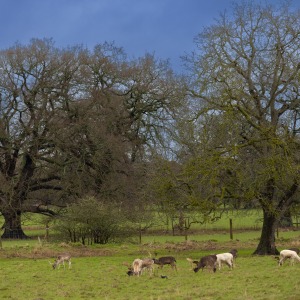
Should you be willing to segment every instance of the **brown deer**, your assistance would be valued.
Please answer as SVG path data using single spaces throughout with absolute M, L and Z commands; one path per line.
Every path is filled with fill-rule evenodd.
M 65 270 L 65 261 L 68 262 L 69 268 L 70 270 L 71 266 L 71 256 L 68 254 L 61 254 L 63 255 L 59 255 L 52 265 L 53 269 L 59 269 L 61 264 L 63 264 Z
M 177 271 L 176 263 L 176 259 L 172 256 L 167 256 L 165 257 L 161 257 L 157 259 L 153 258 L 154 263 L 160 266 L 160 268 L 163 268 L 164 265 L 169 265 L 174 269 Z
M 213 272 L 216 272 L 217 258 L 217 256 L 215 255 L 208 255 L 203 257 L 202 257 L 198 263 L 196 268 L 194 268 L 194 272 L 198 272 L 200 268 L 201 270 L 202 268 L 202 272 L 205 267 L 210 268 L 212 268 Z

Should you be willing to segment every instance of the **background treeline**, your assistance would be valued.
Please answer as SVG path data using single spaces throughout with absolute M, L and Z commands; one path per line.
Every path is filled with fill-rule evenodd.
M 182 84 L 170 69 L 167 63 L 159 61 L 150 55 L 131 61 L 127 60 L 126 56 L 121 49 L 112 44 L 97 45 L 92 52 L 80 47 L 65 49 L 55 48 L 53 40 L 33 40 L 27 45 L 16 45 L 0 53 L 0 103 L 1 107 L 0 126 L 1 160 L 0 167 L 1 179 L 1 211 L 5 221 L 3 238 L 25 238 L 20 222 L 21 214 L 25 212 L 41 213 L 50 216 L 58 216 L 68 205 L 76 203 L 84 197 L 94 197 L 95 210 L 99 206 L 120 211 L 114 217 L 120 221 L 120 216 L 136 219 L 144 209 L 144 205 L 152 205 L 145 187 L 147 183 L 152 163 L 152 156 L 166 152 L 173 126 L 173 114 L 182 104 Z

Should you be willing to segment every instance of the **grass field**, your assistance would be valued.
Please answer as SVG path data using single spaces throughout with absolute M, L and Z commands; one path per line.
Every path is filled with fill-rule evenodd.
M 300 270 L 300 263 L 290 266 L 288 261 L 282 267 L 278 267 L 277 261 L 272 256 L 251 256 L 258 242 L 259 231 L 240 231 L 238 240 L 230 240 L 228 235 L 221 233 L 191 236 L 187 242 L 182 237 L 164 236 L 147 236 L 142 245 L 136 244 L 120 244 L 83 246 L 61 243 L 46 243 L 35 239 L 23 241 L 2 241 L 2 248 L 0 252 L 0 299 L 14 299 L 18 300 L 27 299 L 39 300 L 80 299 L 191 299 L 241 299 L 245 300 L 256 299 L 300 299 L 300 280 L 297 275 Z M 237 248 L 239 252 L 235 267 L 232 271 L 226 266 L 214 273 L 209 270 L 200 271 L 195 274 L 186 258 L 190 257 L 197 260 L 204 255 L 227 251 L 232 248 Z M 162 270 L 156 269 L 154 275 L 144 274 L 140 277 L 130 277 L 126 275 L 127 268 L 125 263 L 130 263 L 137 257 L 143 258 L 155 255 L 159 256 L 170 255 L 176 256 L 178 272 L 166 266 Z M 293 230 L 280 232 L 281 237 L 276 241 L 279 250 L 300 245 L 300 231 Z M 58 253 L 72 253 L 72 270 L 61 268 L 54 271 L 50 264 Z M 168 279 L 162 279 L 160 275 L 166 275 Z
M 130 252 L 130 247 L 123 255 L 80 257 L 74 257 L 72 269 L 65 269 L 52 270 L 47 259 L 35 259 L 13 258 L 0 260 L 0 299 L 40 299 L 129 299 L 231 299 L 300 299 L 299 277 L 295 276 L 300 270 L 300 264 L 291 267 L 288 262 L 281 267 L 277 267 L 277 261 L 271 257 L 260 257 L 242 256 L 237 259 L 235 268 L 231 270 L 226 266 L 214 273 L 208 270 L 202 272 L 194 273 L 185 257 L 191 253 L 176 253 L 178 272 L 166 267 L 162 270 L 156 270 L 154 276 L 145 273 L 140 277 L 130 277 L 126 275 L 126 268 L 122 263 L 126 261 L 130 261 L 135 258 Z M 198 256 L 205 254 L 199 249 Z M 160 275 L 169 276 L 163 280 Z
M 44 231 L 40 224 L 35 224 L 32 219 L 25 226 L 25 232 L 30 235 L 33 239 L 19 241 L 3 240 L 0 252 L 0 299 L 33 300 L 90 299 L 147 299 L 151 300 L 176 299 L 227 300 L 281 299 L 296 300 L 300 299 L 300 277 L 296 275 L 300 270 L 300 262 L 291 267 L 288 261 L 280 268 L 276 259 L 271 256 L 252 256 L 260 238 L 259 221 L 259 214 L 241 215 L 228 215 L 224 219 L 212 224 L 193 229 L 187 238 L 169 233 L 161 234 L 148 233 L 143 235 L 141 244 L 137 243 L 138 237 L 135 241 L 115 244 L 84 246 L 76 244 L 49 242 L 43 240 Z M 204 255 L 225 252 L 233 248 L 237 248 L 239 252 L 233 271 L 226 266 L 214 273 L 209 270 L 200 271 L 195 274 L 186 258 L 189 257 L 198 260 Z M 140 277 L 128 277 L 126 264 L 130 264 L 135 258 L 158 257 L 167 255 L 176 256 L 178 272 L 166 266 L 161 270 L 156 267 L 154 275 L 144 274 Z M 294 247 L 300 247 L 300 230 L 296 227 L 292 230 L 280 230 L 276 240 L 276 244 L 279 250 Z M 70 253 L 72 257 L 72 266 L 71 270 L 62 268 L 54 270 L 50 264 L 59 253 Z M 234 228 L 233 239 L 229 237 L 228 222 L 229 218 L 233 219 Z M 239 226 L 239 222 L 244 223 L 245 227 Z M 168 279 L 160 277 L 164 274 Z

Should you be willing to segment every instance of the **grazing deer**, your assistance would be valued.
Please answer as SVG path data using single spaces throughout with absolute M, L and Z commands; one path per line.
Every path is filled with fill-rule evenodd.
M 217 255 L 208 255 L 203 257 L 202 257 L 198 263 L 196 268 L 192 269 L 195 271 L 193 272 L 198 272 L 200 268 L 201 270 L 202 268 L 202 272 L 205 267 L 210 268 L 212 268 L 213 272 L 216 272 L 217 259 Z
M 294 261 L 295 259 L 300 262 L 300 258 L 297 253 L 296 251 L 291 250 L 287 249 L 289 250 L 282 250 L 280 253 L 279 262 L 279 266 L 282 266 L 284 261 L 287 259 L 290 259 L 290 264 L 293 265 L 294 265 Z
M 55 261 L 52 266 L 53 266 L 53 269 L 59 269 L 61 264 L 63 264 L 65 270 L 65 261 L 67 261 L 69 266 L 69 270 L 71 267 L 71 256 L 67 254 L 61 254 L 63 255 L 59 255 Z
M 164 257 L 161 257 L 158 259 L 153 258 L 154 263 L 159 265 L 161 269 L 165 265 L 169 265 L 174 269 L 177 271 L 176 263 L 176 259 L 172 256 L 168 256 Z
M 132 264 L 132 267 L 127 273 L 129 276 L 134 275 L 140 276 L 141 275 L 143 270 L 147 269 L 149 270 L 151 275 L 153 274 L 153 268 L 154 260 L 152 259 L 147 258 L 145 259 L 135 259 Z

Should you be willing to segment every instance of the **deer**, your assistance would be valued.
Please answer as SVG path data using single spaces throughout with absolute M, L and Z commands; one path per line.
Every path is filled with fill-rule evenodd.
M 145 259 L 135 259 L 132 264 L 132 267 L 128 270 L 127 274 L 130 276 L 135 275 L 139 276 L 141 275 L 143 270 L 148 269 L 148 271 L 149 269 L 151 276 L 153 272 L 153 268 L 154 260 L 152 259 L 147 258 Z
M 193 272 L 198 272 L 200 268 L 201 270 L 202 268 L 202 272 L 205 267 L 210 268 L 212 268 L 213 272 L 216 272 L 217 259 L 217 255 L 208 255 L 203 257 L 202 257 L 198 263 L 196 268 L 192 269 L 195 271 Z M 194 264 L 194 261 L 193 262 Z
M 279 262 L 279 266 L 282 266 L 284 261 L 287 259 L 290 259 L 290 264 L 293 265 L 294 265 L 294 261 L 295 259 L 300 262 L 300 258 L 297 253 L 296 251 L 291 250 L 287 249 L 289 250 L 282 250 L 280 253 Z
M 71 256 L 68 254 L 63 254 L 59 255 L 52 265 L 53 269 L 59 269 L 61 264 L 63 264 L 65 270 L 65 261 L 68 262 L 69 268 L 70 270 L 71 266 Z
M 217 264 L 219 268 L 219 270 L 221 270 L 221 266 L 223 262 L 224 263 L 227 264 L 230 269 L 234 268 L 233 267 L 233 254 L 229 252 L 226 253 L 216 254 L 217 260 Z
M 161 257 L 157 259 L 153 258 L 154 264 L 156 264 L 160 266 L 160 268 L 163 268 L 164 265 L 169 265 L 174 269 L 177 271 L 176 263 L 176 259 L 172 256 L 168 256 L 164 257 Z

